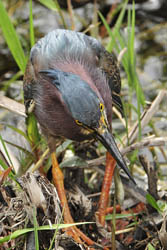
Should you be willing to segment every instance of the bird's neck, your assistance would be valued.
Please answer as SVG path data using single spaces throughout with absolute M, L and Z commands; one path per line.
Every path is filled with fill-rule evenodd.
M 93 84 L 92 78 L 91 77 L 88 71 L 85 66 L 81 64 L 76 62 L 77 63 L 73 62 L 75 63 L 62 62 L 64 63 L 60 63 L 57 65 L 56 63 L 56 68 L 58 68 L 58 69 L 63 71 L 66 72 L 72 73 L 77 75 L 83 80 L 91 85 Z
M 58 62 L 60 63 L 56 63 L 56 65 L 54 67 L 65 72 L 73 73 L 73 74 L 77 75 L 83 80 L 88 83 L 90 87 L 94 90 L 96 90 L 96 86 L 95 86 L 92 78 L 89 71 L 85 65 L 78 62 L 73 62 L 67 63 L 69 62 L 62 62 L 64 63 Z

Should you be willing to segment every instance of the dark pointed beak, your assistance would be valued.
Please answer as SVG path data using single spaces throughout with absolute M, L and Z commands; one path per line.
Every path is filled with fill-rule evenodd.
M 97 130 L 97 137 L 116 161 L 119 166 L 123 169 L 128 176 L 133 182 L 136 186 L 136 183 L 133 178 L 125 162 L 125 161 L 122 156 L 117 146 L 113 136 L 109 131 L 108 128 L 103 126 L 103 129 L 102 127 L 98 129 Z

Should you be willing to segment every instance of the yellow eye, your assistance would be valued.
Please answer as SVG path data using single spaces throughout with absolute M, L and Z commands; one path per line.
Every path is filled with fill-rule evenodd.
M 103 111 L 104 110 L 104 106 L 101 102 L 100 104 L 100 110 Z
M 78 121 L 80 120 L 75 120 L 76 124 L 80 126 L 82 125 L 82 122 Z

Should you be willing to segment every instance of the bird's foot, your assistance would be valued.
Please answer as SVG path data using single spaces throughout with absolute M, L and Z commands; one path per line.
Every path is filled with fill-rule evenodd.
M 99 219 L 99 222 L 104 228 L 105 224 L 105 216 L 107 212 L 107 209 L 109 197 L 109 193 L 111 184 L 114 171 L 116 165 L 116 161 L 114 159 L 111 155 L 111 154 L 107 152 L 106 157 L 106 166 L 105 173 L 103 181 L 101 194 L 99 202 L 99 207 L 97 213 L 97 215 Z
M 76 226 L 72 226 L 72 227 L 65 229 L 64 231 L 76 241 L 74 242 L 76 242 L 83 245 L 87 247 L 90 246 L 92 246 L 96 243 L 93 241 L 88 237 L 81 231 Z M 95 248 L 88 248 L 93 250 Z
M 74 224 L 74 222 L 70 212 L 66 196 L 64 186 L 64 180 L 63 174 L 59 167 L 57 160 L 54 153 L 51 154 L 52 160 L 52 170 L 53 182 L 57 190 L 61 204 L 63 211 L 64 223 L 67 224 Z M 89 238 L 75 226 L 73 226 L 65 229 L 64 230 L 65 232 L 74 239 L 77 243 L 85 245 L 90 246 L 95 244 L 96 243 Z

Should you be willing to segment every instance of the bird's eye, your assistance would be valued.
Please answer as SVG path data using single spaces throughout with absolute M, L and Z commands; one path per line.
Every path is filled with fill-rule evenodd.
M 104 110 L 104 106 L 101 102 L 100 104 L 100 110 L 103 111 Z
M 82 122 L 78 121 L 80 120 L 75 120 L 76 124 L 80 126 L 82 125 Z

